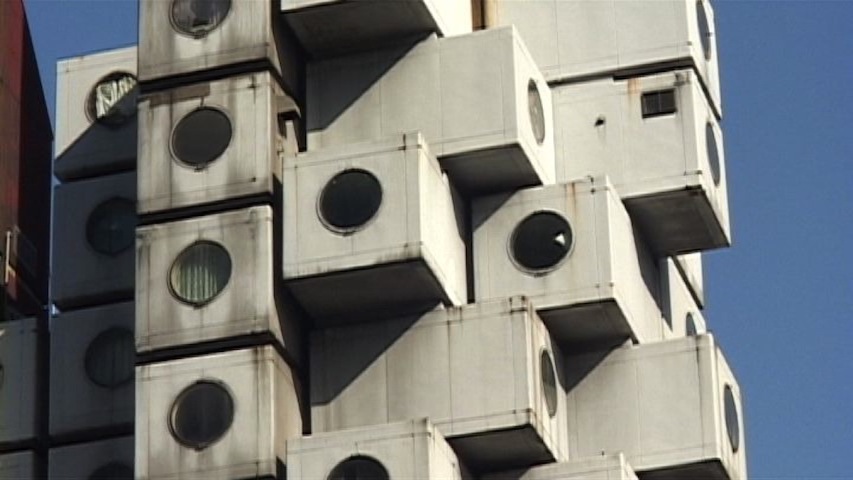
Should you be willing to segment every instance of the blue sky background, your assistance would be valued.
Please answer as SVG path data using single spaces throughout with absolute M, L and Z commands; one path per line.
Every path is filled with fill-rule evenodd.
M 752 1 L 716 0 L 715 7 L 722 76 L 725 146 L 735 247 L 706 255 L 706 317 L 737 374 L 746 398 L 745 412 L 749 468 L 752 479 L 853 479 L 850 461 L 853 451 L 853 252 L 853 140 L 853 1 Z M 126 0 L 25 0 L 51 115 L 54 109 L 55 62 L 60 58 L 137 43 L 137 3 Z

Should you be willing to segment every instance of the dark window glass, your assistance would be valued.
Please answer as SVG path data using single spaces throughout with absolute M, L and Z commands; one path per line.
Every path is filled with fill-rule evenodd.
M 137 79 L 132 75 L 125 72 L 114 72 L 99 80 L 89 93 L 86 103 L 86 112 L 89 119 L 107 126 L 118 126 L 123 124 L 135 115 L 137 110 Z
M 5 369 L 2 363 L 0 363 L 0 390 L 2 390 L 5 378 Z M 3 293 L 1 292 L 0 292 L 1 295 Z
M 543 106 L 539 90 L 535 81 L 531 79 L 528 84 L 528 106 L 530 119 L 535 138 L 538 144 L 542 144 L 544 140 L 546 132 L 545 129 L 545 120 Z
M 677 111 L 674 88 L 666 90 L 643 93 L 641 98 L 642 108 L 642 117 L 644 118 L 672 114 Z
M 233 422 L 234 410 L 233 399 L 227 390 L 219 384 L 209 381 L 200 381 L 188 387 L 181 393 L 173 404 L 171 418 L 171 430 L 173 435 L 181 444 L 198 450 L 202 450 L 215 442 L 225 434 Z
M 101 467 L 94 471 L 88 478 L 90 480 L 134 480 L 134 472 L 132 467 L 122 463 L 112 462 Z
M 696 326 L 694 317 L 692 313 L 688 313 L 686 317 L 686 323 L 685 330 L 687 336 L 696 336 L 698 332 Z
M 133 379 L 134 375 L 135 351 L 134 336 L 132 332 L 124 328 L 115 327 L 107 330 L 99 334 L 89 345 L 85 354 L 85 369 L 89 378 L 98 385 L 108 388 L 116 388 Z
M 739 448 L 740 434 L 740 424 L 739 415 L 733 393 L 730 385 L 726 385 L 724 393 L 724 411 L 726 427 L 731 446 L 733 452 L 737 452 Z
M 386 469 L 377 461 L 371 458 L 362 456 L 356 456 L 343 461 L 336 466 L 330 474 L 327 480 L 389 480 L 389 475 Z
M 519 223 L 513 233 L 511 240 L 511 251 L 513 258 L 517 264 L 526 269 L 534 271 L 543 271 L 551 268 L 558 264 L 570 251 L 573 240 L 572 231 L 567 221 L 561 216 L 553 212 L 538 212 L 532 214 Z
M 348 170 L 334 176 L 325 186 L 321 193 L 319 201 L 319 212 L 322 219 L 327 225 L 336 230 L 344 232 L 351 232 L 361 227 L 371 219 L 377 212 L 382 201 L 383 192 L 379 181 L 369 172 L 362 170 Z
M 87 241 L 98 252 L 109 255 L 116 255 L 132 247 L 135 241 L 135 230 L 137 223 L 136 204 L 128 199 L 115 197 L 100 204 L 92 211 L 87 221 L 86 229 Z
M 232 264 L 229 253 L 221 245 L 207 241 L 201 241 L 189 246 L 178 255 L 171 268 L 170 275 L 171 290 L 178 299 L 186 303 L 196 306 L 201 306 L 209 302 L 224 289 L 230 278 L 232 270 Z
M 540 365 L 542 385 L 544 395 L 549 416 L 554 417 L 557 411 L 557 383 L 554 365 L 550 353 L 546 350 L 542 350 L 540 357 Z
M 171 20 L 174 27 L 177 31 L 195 38 L 201 38 L 219 26 L 227 15 L 231 7 L 231 0 L 173 0 L 171 11 Z
M 719 153 L 717 145 L 717 139 L 713 125 L 710 122 L 706 124 L 705 134 L 707 154 L 709 165 L 714 183 L 715 185 L 719 186 L 721 178 Z
M 228 117 L 222 112 L 216 109 L 208 107 L 202 107 L 188 114 L 179 121 L 172 134 L 172 149 L 175 156 L 181 161 L 198 169 L 202 169 L 222 155 L 230 143 L 232 136 L 232 126 Z
M 696 4 L 697 20 L 701 44 L 703 49 L 703 53 L 706 60 L 710 60 L 712 55 L 712 46 L 711 33 L 708 19 L 703 0 L 697 0 Z

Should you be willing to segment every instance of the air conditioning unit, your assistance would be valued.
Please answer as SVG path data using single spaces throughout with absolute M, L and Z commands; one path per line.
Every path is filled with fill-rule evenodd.
M 705 299 L 704 280 L 702 256 L 701 252 L 694 252 L 694 253 L 678 255 L 672 257 L 675 262 L 693 297 L 699 308 L 704 308 L 705 304 Z
M 707 329 L 704 317 L 699 306 L 696 302 L 680 270 L 676 258 L 664 258 L 659 261 L 661 277 L 662 303 L 664 307 L 664 316 L 670 328 L 670 336 L 677 338 L 705 333 Z
M 0 478 L 12 480 L 23 480 L 40 478 L 37 473 L 37 467 L 38 463 L 35 453 L 31 451 L 23 451 L 23 452 L 0 454 Z
M 269 205 L 248 208 L 168 223 L 148 225 L 137 229 L 136 336 L 137 349 L 141 353 L 234 338 L 256 337 L 256 341 L 277 341 L 295 359 L 301 358 L 299 329 L 302 320 L 280 296 L 274 239 L 273 210 Z
M 302 436 L 302 426 L 298 378 L 271 345 L 160 362 L 137 367 L 136 452 L 136 478 L 153 479 L 180 478 L 184 479 L 281 477 L 276 473 L 285 464 L 285 441 Z
M 303 154 L 285 163 L 284 238 L 284 276 L 290 290 L 319 325 L 357 321 L 361 313 L 392 315 L 399 313 L 432 308 L 439 303 L 458 305 L 466 302 L 464 206 L 419 133 L 409 133 L 376 141 L 331 148 Z
M 397 42 L 404 38 L 422 36 L 430 32 L 445 36 L 457 35 L 471 32 L 473 25 L 471 2 L 455 0 L 391 0 L 379 2 L 368 0 L 280 0 L 282 13 L 301 44 L 309 53 L 316 57 L 335 55 L 354 50 L 365 50 Z
M 306 437 L 289 440 L 287 447 L 287 480 L 348 479 L 460 480 L 471 478 L 441 434 L 426 418 L 371 427 L 316 434 Z
M 529 301 L 521 297 L 437 310 L 418 316 L 313 331 L 311 345 L 311 391 L 312 427 L 314 432 L 326 432 L 424 417 L 428 417 L 448 440 L 462 462 L 476 472 L 485 468 L 515 468 L 566 459 L 563 374 L 560 353 Z
M 663 339 L 664 324 L 659 305 L 659 277 L 655 260 L 636 231 L 615 190 L 604 176 L 569 183 L 521 190 L 511 193 L 478 198 L 472 202 L 473 252 L 475 297 L 478 301 L 525 294 L 531 300 L 557 341 L 567 349 L 611 346 L 629 339 L 642 343 Z
M 288 115 L 296 115 L 295 104 L 283 92 L 271 74 L 265 72 L 233 77 L 147 94 L 140 100 L 139 163 L 139 213 L 148 213 L 217 202 L 233 201 L 253 196 L 271 197 L 280 182 L 281 155 L 295 150 L 295 132 L 289 129 Z M 235 3 L 235 7 L 269 3 L 261 1 Z M 168 4 L 160 0 L 142 3 Z
M 62 241 L 54 242 L 53 249 L 52 301 L 62 310 L 88 305 L 132 299 L 134 287 L 134 262 L 135 230 L 137 223 L 136 196 L 137 177 L 135 171 L 57 185 L 55 191 L 54 236 Z
M 63 312 L 53 320 L 51 340 L 50 412 L 50 433 L 53 438 L 72 435 L 82 432 L 116 432 L 123 428 L 129 431 L 134 421 L 134 374 L 135 358 L 134 335 L 134 302 L 126 302 L 87 309 Z
M 533 57 L 549 82 L 564 83 L 602 75 L 628 76 L 675 68 L 691 68 L 697 71 L 717 118 L 722 114 L 714 16 L 710 0 L 671 0 L 650 2 L 615 0 L 587 2 L 552 1 L 521 2 L 514 0 L 496 0 L 491 8 L 486 10 L 487 26 L 514 25 L 525 40 Z
M 208 78 L 230 75 L 240 71 L 271 70 L 283 85 L 286 91 L 295 96 L 305 88 L 302 83 L 304 63 L 296 43 L 282 21 L 277 3 L 272 0 L 248 1 L 214 0 L 141 0 L 139 8 L 139 82 L 156 82 L 163 86 L 184 82 L 189 78 Z
M 537 466 L 526 470 L 517 470 L 484 475 L 480 480 L 637 480 L 637 476 L 622 454 L 607 454 L 564 462 Z
M 73 445 L 51 449 L 49 459 L 49 480 L 88 479 L 132 480 L 134 476 L 134 436 L 128 436 L 93 442 Z
M 0 387 L 0 447 L 6 447 L 31 441 L 36 437 L 40 420 L 36 418 L 39 410 L 39 391 L 38 371 L 40 334 L 37 319 L 28 318 L 9 322 L 0 323 Z
M 639 475 L 665 479 L 703 478 L 725 480 L 745 480 L 747 476 L 740 389 L 713 337 L 707 334 L 651 344 L 616 349 L 609 353 L 565 358 L 568 384 L 572 386 L 567 394 L 568 405 L 570 457 L 591 456 L 606 452 L 622 452 Z
M 440 39 L 432 36 L 415 44 L 316 62 L 309 65 L 307 76 L 307 113 L 309 150 L 345 145 L 419 130 L 458 188 L 475 192 L 505 190 L 553 182 L 554 137 L 551 93 L 516 31 L 509 27 Z
M 134 169 L 136 164 L 137 138 L 137 51 L 136 47 L 128 47 L 58 61 L 57 68 L 55 162 L 54 173 L 62 182 Z
M 607 174 L 617 188 L 634 220 L 640 226 L 656 253 L 670 255 L 729 246 L 730 232 L 723 143 L 720 127 L 703 94 L 695 73 L 688 69 L 648 76 L 617 80 L 605 79 L 555 87 L 553 91 L 557 123 L 557 178 L 566 181 L 588 175 Z

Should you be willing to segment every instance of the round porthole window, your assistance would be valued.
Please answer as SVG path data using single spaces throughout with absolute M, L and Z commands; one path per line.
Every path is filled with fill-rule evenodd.
M 87 375 L 95 384 L 108 388 L 116 388 L 133 379 L 134 375 L 135 352 L 134 335 L 130 330 L 124 328 L 116 327 L 107 330 L 101 333 L 91 342 L 86 351 L 84 359 L 84 364 Z
M 382 188 L 377 178 L 369 172 L 362 170 L 355 169 L 342 172 L 334 176 L 324 187 L 320 195 L 318 208 L 321 219 L 332 230 L 344 233 L 353 232 L 364 226 L 371 219 L 375 216 L 381 204 L 383 195 Z
M 740 436 L 740 424 L 739 415 L 733 393 L 730 385 L 726 385 L 724 393 L 724 408 L 725 422 L 728 436 L 731 446 L 733 452 L 737 452 L 739 448 Z
M 218 383 L 210 381 L 200 381 L 188 387 L 178 396 L 173 405 L 170 418 L 170 426 L 172 434 L 181 444 L 197 450 L 201 450 L 209 446 L 221 438 L 228 430 L 233 422 L 234 412 L 234 406 L 232 397 L 224 387 Z
M 116 255 L 132 247 L 135 241 L 135 230 L 137 223 L 136 204 L 128 199 L 116 197 L 107 200 L 97 206 L 92 212 L 87 220 L 86 229 L 87 241 L 97 252 L 109 255 Z
M 173 154 L 180 161 L 198 170 L 206 168 L 208 164 L 212 163 L 224 153 L 232 139 L 232 123 L 226 114 L 217 109 L 209 107 L 203 107 L 190 112 L 179 121 L 173 131 L 171 141 Z
M 510 245 L 512 258 L 521 268 L 536 273 L 541 273 L 552 269 L 567 256 L 572 246 L 573 238 L 572 230 L 567 220 L 557 213 L 544 211 L 534 213 L 528 216 L 517 225 L 512 235 Z
M 710 60 L 712 56 L 712 44 L 710 27 L 703 0 L 697 0 L 696 5 L 697 19 L 700 38 L 704 56 L 706 60 Z
M 112 462 L 102 466 L 93 472 L 88 478 L 90 480 L 134 480 L 134 472 L 132 467 L 122 463 Z
M 220 25 L 230 11 L 231 5 L 231 0 L 173 0 L 171 8 L 171 24 L 179 32 L 197 39 L 205 36 Z
M 538 144 L 543 144 L 546 132 L 545 127 L 545 120 L 543 106 L 537 83 L 531 79 L 528 84 L 528 104 L 530 120 L 535 138 Z
M 111 127 L 116 127 L 125 123 L 137 113 L 137 79 L 128 72 L 114 72 L 104 77 L 96 83 L 89 93 L 85 106 L 87 116 L 90 121 Z
M 546 403 L 548 413 L 550 417 L 555 417 L 557 410 L 557 383 L 554 364 L 550 354 L 547 350 L 542 350 L 540 357 L 540 367 L 543 392 Z
M 199 306 L 205 305 L 215 298 L 226 286 L 232 273 L 232 263 L 229 254 L 221 245 L 207 241 L 200 241 L 188 247 L 180 253 L 172 265 L 170 273 L 170 284 L 172 292 L 176 298 L 190 305 Z
M 4 384 L 5 376 L 5 369 L 2 363 L 0 363 L 0 390 L 2 390 Z
M 692 313 L 687 313 L 685 321 L 685 331 L 687 336 L 696 336 L 698 332 L 697 329 L 694 317 Z
M 384 466 L 377 461 L 371 458 L 363 456 L 356 456 L 347 459 L 336 465 L 326 480 L 389 480 L 389 475 Z
M 714 128 L 712 124 L 709 121 L 706 125 L 705 133 L 706 141 L 706 147 L 709 165 L 714 183 L 715 185 L 719 185 L 721 178 L 719 153 L 717 144 L 717 140 Z

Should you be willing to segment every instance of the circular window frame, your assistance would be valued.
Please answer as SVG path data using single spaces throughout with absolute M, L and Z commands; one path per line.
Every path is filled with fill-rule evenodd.
M 741 415 L 738 407 L 738 403 L 735 398 L 733 389 L 731 385 L 726 382 L 723 393 L 723 411 L 724 421 L 726 428 L 726 435 L 733 453 L 738 453 L 741 440 Z M 731 406 L 734 419 L 734 424 L 730 424 L 729 407 Z
M 389 471 L 382 462 L 372 456 L 357 454 L 359 455 L 353 455 L 337 463 L 329 472 L 325 479 L 328 480 L 333 480 L 336 478 L 347 478 L 343 476 L 343 472 L 338 472 L 338 470 L 345 466 L 348 462 L 358 461 L 370 463 L 380 468 L 384 476 L 384 480 L 390 480 L 391 478 Z
M 233 427 L 235 418 L 237 417 L 237 404 L 234 393 L 225 382 L 218 379 L 210 378 L 201 378 L 182 389 L 174 399 L 169 409 L 167 422 L 170 434 L 180 445 L 198 451 L 204 450 L 220 441 Z M 211 385 L 222 389 L 226 394 L 231 406 L 231 417 L 225 429 L 216 437 L 206 442 L 197 444 L 189 442 L 178 433 L 175 427 L 176 419 L 179 407 L 181 402 L 191 391 L 195 387 L 202 384 Z
M 356 167 L 352 167 L 337 171 L 327 178 L 320 190 L 315 203 L 315 209 L 317 217 L 323 226 L 328 230 L 334 233 L 344 236 L 348 236 L 361 231 L 369 227 L 380 215 L 384 207 L 385 201 L 385 190 L 382 183 L 374 173 L 364 168 Z M 347 173 L 364 173 L 373 179 L 379 188 L 379 203 L 372 215 L 365 221 L 353 227 L 348 227 L 344 228 L 331 224 L 323 213 L 322 204 L 329 184 L 335 179 Z
M 541 209 L 532 212 L 516 222 L 509 236 L 507 244 L 507 254 L 511 262 L 517 269 L 526 274 L 536 277 L 546 276 L 554 271 L 558 270 L 572 255 L 576 244 L 574 231 L 572 224 L 567 217 L 557 210 L 551 209 Z M 532 269 L 521 264 L 515 257 L 513 246 L 520 225 L 530 218 L 539 214 L 553 214 L 563 219 L 566 223 L 572 236 L 570 244 L 564 255 L 555 263 L 552 266 L 541 269 Z
M 713 58 L 714 52 L 714 42 L 711 40 L 714 35 L 713 23 L 710 19 L 705 0 L 696 0 L 696 15 L 697 27 L 700 37 L 700 43 L 703 53 L 703 57 L 706 62 L 710 62 Z M 703 34 L 703 19 L 706 32 L 708 33 Z
M 100 387 L 111 390 L 115 390 L 124 386 L 133 381 L 135 377 L 134 364 L 131 364 L 129 370 L 130 374 L 126 377 L 116 382 L 104 382 L 100 381 L 92 375 L 89 367 L 90 361 L 96 353 L 93 350 L 96 342 L 100 340 L 106 340 L 108 335 L 121 335 L 129 338 L 131 342 L 130 346 L 134 349 L 135 356 L 135 350 L 134 335 L 132 331 L 126 328 L 118 326 L 113 326 L 102 331 L 92 339 L 87 346 L 83 356 L 83 369 L 87 377 L 91 382 Z
M 202 239 L 193 242 L 182 249 L 173 260 L 169 268 L 167 285 L 169 291 L 173 298 L 186 305 L 196 308 L 201 308 L 208 305 L 217 299 L 229 286 L 234 273 L 234 262 L 229 250 L 223 245 L 217 242 L 210 240 Z M 192 248 L 200 245 L 209 245 L 217 247 L 224 251 L 229 261 L 229 274 L 225 282 L 222 286 L 215 294 L 201 302 L 194 302 L 186 299 L 175 290 L 173 282 L 175 268 L 181 258 Z
M 532 78 L 530 78 L 527 85 L 528 111 L 528 120 L 530 124 L 534 139 L 539 146 L 543 145 L 548 135 L 548 131 L 547 120 L 545 115 L 544 104 L 538 82 Z M 542 122 L 542 126 L 541 139 L 537 132 L 537 131 L 533 117 L 533 109 L 530 100 L 530 92 L 535 91 Z
M 545 400 L 546 410 L 550 418 L 554 418 L 558 412 L 559 404 L 559 392 L 557 387 L 559 382 L 556 369 L 556 365 L 551 352 L 546 348 L 542 348 L 539 355 L 540 381 L 542 388 L 543 399 Z M 549 400 L 548 384 L 546 382 L 545 373 L 546 367 L 550 370 L 553 382 L 553 400 Z
M 198 33 L 194 33 L 188 32 L 179 27 L 174 17 L 174 8 L 176 3 L 182 0 L 172 0 L 169 4 L 169 9 L 168 16 L 170 21 L 170 25 L 173 31 L 181 36 L 195 40 L 201 40 L 222 27 L 232 14 L 234 8 L 235 2 L 234 0 L 228 0 L 228 9 L 226 13 L 218 23 L 208 30 Z
M 91 211 L 86 219 L 85 230 L 86 243 L 93 251 L 99 254 L 114 257 L 118 256 L 134 247 L 136 237 L 135 228 L 138 223 L 138 215 L 135 202 L 125 197 L 113 196 L 97 204 Z M 134 214 L 136 222 L 134 226 L 134 231 L 131 242 L 127 245 L 115 251 L 106 251 L 98 248 L 92 240 L 91 230 L 92 228 L 92 219 L 99 209 L 105 209 L 111 204 L 120 203 L 130 207 Z
M 233 145 L 235 136 L 235 121 L 224 107 L 217 105 L 202 104 L 190 110 L 182 115 L 174 125 L 171 130 L 169 137 L 169 149 L 172 159 L 180 166 L 196 172 L 200 172 L 205 170 L 220 160 Z M 225 146 L 219 154 L 208 162 L 197 164 L 193 164 L 181 159 L 176 150 L 175 145 L 176 132 L 182 122 L 191 115 L 202 110 L 208 110 L 216 112 L 224 116 L 227 120 L 229 125 L 230 131 L 229 139 Z
M 696 324 L 695 317 L 693 312 L 688 312 L 685 316 L 685 336 L 689 337 L 693 337 L 699 335 L 699 330 Z
M 712 120 L 707 120 L 705 126 L 706 156 L 713 183 L 716 187 L 720 186 L 722 179 L 722 163 L 717 133 L 717 129 Z M 715 154 L 714 161 L 712 161 L 711 150 L 712 146 Z
M 98 117 L 94 112 L 94 96 L 97 86 L 108 81 L 113 81 L 126 76 L 134 79 L 134 87 L 131 92 L 139 88 L 137 76 L 125 70 L 115 70 L 99 78 L 92 86 L 85 97 L 83 108 L 86 118 L 91 125 L 99 125 L 111 129 L 117 129 L 127 124 L 133 118 L 137 115 L 136 102 L 134 102 L 134 111 L 131 115 L 121 116 L 108 120 L 104 120 L 110 116 Z

